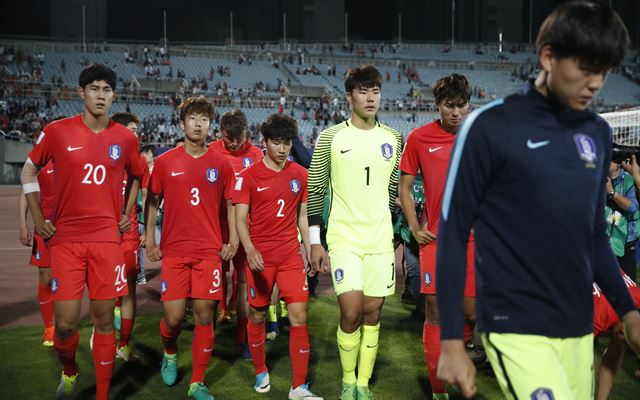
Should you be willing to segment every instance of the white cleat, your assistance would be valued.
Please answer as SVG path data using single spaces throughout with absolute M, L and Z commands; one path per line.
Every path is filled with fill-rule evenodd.
M 323 400 L 322 397 L 316 395 L 310 391 L 307 384 L 303 384 L 294 389 L 295 388 L 291 388 L 287 398 L 290 400 Z
M 269 373 L 267 372 L 263 372 L 257 375 L 256 376 L 256 382 L 253 388 L 256 392 L 261 393 L 265 393 L 269 392 L 271 387 L 270 384 L 270 380 Z

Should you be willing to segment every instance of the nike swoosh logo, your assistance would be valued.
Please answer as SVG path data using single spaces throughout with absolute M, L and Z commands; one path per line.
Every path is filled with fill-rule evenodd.
M 348 149 L 344 150 L 341 150 L 341 154 L 343 154 L 353 150 L 354 149 Z
M 252 344 L 252 347 L 256 348 L 257 347 L 261 346 L 264 342 L 264 340 L 262 341 L 261 342 L 256 344 Z
M 46 174 L 50 174 L 54 172 L 54 170 L 47 170 L 46 172 L 48 173 Z
M 212 352 L 213 348 L 206 348 L 202 351 L 207 352 Z
M 270 384 L 266 384 L 262 386 L 260 386 L 260 389 L 265 389 L 270 386 Z
M 109 362 L 101 361 L 100 364 L 104 366 L 108 365 L 113 364 L 113 361 L 107 361 Z
M 119 292 L 127 286 L 126 282 L 125 284 L 121 285 L 120 287 L 116 288 L 116 292 Z
M 393 283 L 389 285 L 388 284 L 387 288 L 390 288 L 394 286 L 396 284 Z
M 269 187 L 263 187 L 265 188 L 258 187 L 257 190 L 259 192 L 269 189 Z
M 78 150 L 84 148 L 82 147 L 74 147 L 68 146 L 67 150 L 70 152 Z
M 45 302 L 40 301 L 39 304 L 42 305 L 50 303 L 52 301 L 43 301 Z
M 305 353 L 309 353 L 310 351 L 310 349 L 300 349 L 299 352 L 305 354 Z
M 429 147 L 429 152 L 431 153 L 439 150 L 443 148 L 445 146 L 439 146 L 441 147 L 437 147 L 435 148 Z
M 378 345 L 370 346 L 371 345 L 366 345 L 367 348 L 374 348 L 378 347 Z
M 527 147 L 530 149 L 536 149 L 544 146 L 549 144 L 550 142 L 549 140 L 537 142 L 533 142 L 530 138 L 527 142 Z
M 172 171 L 171 174 L 172 177 L 178 176 L 183 174 L 186 172 L 176 172 Z
M 221 290 L 220 288 L 218 289 L 210 289 L 209 292 L 211 294 L 213 294 Z

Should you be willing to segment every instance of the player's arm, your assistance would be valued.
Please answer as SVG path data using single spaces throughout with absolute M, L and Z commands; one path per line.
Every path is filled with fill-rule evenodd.
M 148 191 L 149 190 L 143 187 L 141 189 L 141 199 L 143 210 L 143 214 L 144 212 L 144 205 L 146 204 L 146 200 Z M 145 228 L 140 234 L 140 246 L 143 247 L 145 246 L 146 230 Z
M 127 180 L 127 184 L 125 188 L 125 206 L 123 212 L 122 218 L 119 224 L 119 228 L 121 233 L 128 232 L 131 228 L 130 219 L 132 211 L 136 204 L 137 198 L 137 194 L 140 187 L 140 177 L 129 174 Z
M 41 199 L 40 190 L 37 178 L 40 167 L 34 164 L 28 157 L 22 169 L 21 179 L 23 191 L 25 195 L 33 219 L 36 232 L 45 239 L 50 239 L 54 234 L 56 230 L 55 226 L 49 221 L 45 219 L 41 204 Z
M 235 214 L 236 212 L 235 207 L 230 199 L 226 201 L 227 209 L 227 219 L 229 230 L 229 243 L 223 245 L 221 253 L 221 258 L 226 261 L 231 260 L 235 255 L 238 249 L 239 244 L 239 240 L 236 227 L 235 218 Z
M 394 166 L 390 178 L 388 190 L 389 194 L 389 207 L 392 214 L 396 211 L 396 200 L 398 196 L 398 191 L 400 176 L 400 164 L 401 156 L 403 148 L 403 142 L 402 137 L 398 131 L 393 131 L 396 139 L 395 154 L 396 154 L 395 159 Z
M 437 238 L 436 234 L 428 231 L 421 226 L 416 213 L 415 204 L 412 191 L 415 180 L 415 176 L 404 172 L 402 172 L 400 178 L 400 200 L 402 209 L 412 234 L 418 243 L 422 245 L 432 243 Z
M 157 245 L 155 238 L 155 229 L 158 210 L 163 196 L 149 191 L 147 197 L 144 210 L 145 220 L 145 226 L 146 240 L 145 244 L 147 256 L 150 261 L 159 261 L 162 257 L 162 252 Z
M 614 206 L 617 209 L 628 215 L 629 214 L 633 214 L 638 208 L 638 203 L 637 198 L 635 192 L 636 186 L 631 186 L 625 194 L 622 194 L 615 192 L 611 178 L 608 177 L 606 184 L 606 192 L 609 194 L 613 193 L 613 196 L 610 201 L 610 205 Z
M 305 251 L 305 258 L 308 258 L 311 253 L 311 246 L 309 242 L 309 231 L 307 209 L 307 203 L 300 203 L 297 208 L 298 217 L 297 222 L 298 229 L 300 233 Z M 307 264 L 307 262 L 304 263 Z
M 247 224 L 247 217 L 249 210 L 249 205 L 241 203 L 234 204 L 236 208 L 235 217 L 235 224 L 238 235 L 246 254 L 248 263 L 250 268 L 255 271 L 260 271 L 264 270 L 264 262 L 262 256 L 254 246 L 250 238 L 249 231 Z
M 28 203 L 23 189 L 21 188 L 19 199 L 20 226 L 20 234 L 19 239 L 21 243 L 25 246 L 31 246 L 32 236 L 31 230 L 29 229 L 27 220 L 28 212 Z
M 327 270 L 328 262 L 328 258 L 326 252 L 321 243 L 320 234 L 324 204 L 324 199 L 330 183 L 331 159 L 331 146 L 333 135 L 323 131 L 319 137 L 311 160 L 311 164 L 308 175 L 308 199 L 307 208 L 309 231 L 309 241 L 311 249 L 311 260 L 312 267 L 316 270 Z

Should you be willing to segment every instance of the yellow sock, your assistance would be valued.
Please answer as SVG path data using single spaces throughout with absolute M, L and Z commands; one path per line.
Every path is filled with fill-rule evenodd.
M 288 311 L 286 303 L 284 300 L 279 300 L 280 304 L 281 316 L 284 318 L 288 317 Z
M 269 305 L 267 317 L 267 322 L 277 322 L 277 309 L 276 305 Z
M 371 377 L 375 362 L 378 350 L 378 345 L 380 325 L 379 323 L 373 326 L 367 325 L 362 325 L 362 338 L 360 346 L 358 365 L 358 369 L 357 386 L 368 387 L 369 380 Z
M 343 371 L 343 382 L 347 384 L 352 384 L 356 383 L 356 378 L 355 371 L 358 360 L 358 355 L 360 348 L 360 342 L 361 336 L 360 329 L 358 329 L 352 333 L 346 333 L 342 331 L 340 327 L 338 327 L 337 334 L 337 340 L 342 369 Z

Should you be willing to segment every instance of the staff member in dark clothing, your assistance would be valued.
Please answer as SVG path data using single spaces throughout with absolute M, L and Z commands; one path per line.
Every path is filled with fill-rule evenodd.
M 443 381 L 460 386 L 465 397 L 475 393 L 475 368 L 463 348 L 463 292 L 465 283 L 467 242 L 472 226 L 476 237 L 477 320 L 487 354 L 504 395 L 509 399 L 593 399 L 593 317 L 592 282 L 599 285 L 624 324 L 628 342 L 636 353 L 640 353 L 640 317 L 622 278 L 607 236 L 605 214 L 605 187 L 611 156 L 611 131 L 606 122 L 585 107 L 603 86 L 608 71 L 621 63 L 629 47 L 628 34 L 619 16 L 605 3 L 580 1 L 560 5 L 543 23 L 536 41 L 541 72 L 524 92 L 493 102 L 469 115 L 459 133 L 453 152 L 444 193 L 437 257 L 438 294 L 437 299 L 441 320 L 441 353 L 438 374 Z

